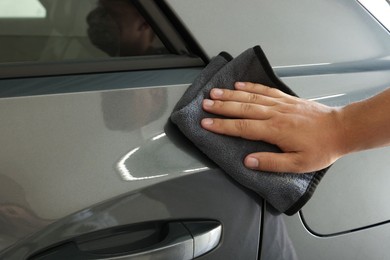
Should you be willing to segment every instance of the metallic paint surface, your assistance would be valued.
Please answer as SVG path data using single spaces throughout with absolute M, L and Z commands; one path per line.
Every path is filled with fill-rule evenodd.
M 241 248 L 248 253 L 248 260 L 257 251 L 260 215 L 261 210 L 253 197 L 232 182 L 188 144 L 183 148 L 172 136 L 162 137 L 170 111 L 193 78 L 200 72 L 197 70 L 141 73 L 131 72 L 24 79 L 0 80 L 2 97 L 32 95 L 43 96 L 0 99 L 0 141 L 1 145 L 0 168 L 0 259 L 20 259 L 40 249 L 76 235 L 119 225 L 155 220 L 214 218 L 222 222 L 224 228 L 222 249 L 233 259 L 240 259 L 235 248 Z M 329 105 L 343 105 L 372 95 L 390 85 L 389 71 L 390 39 L 388 33 L 354 1 L 304 1 L 298 7 L 296 2 L 276 1 L 252 1 L 245 5 L 237 1 L 184 1 L 168 0 L 210 57 L 223 49 L 236 55 L 249 46 L 261 44 L 285 82 L 302 97 L 316 99 Z M 340 160 L 323 179 L 312 199 L 302 211 L 311 228 L 321 233 L 327 234 L 390 219 L 388 200 L 389 167 L 385 157 L 390 153 L 387 149 L 365 152 Z M 390 240 L 390 229 L 388 224 L 353 233 L 327 238 L 317 237 L 309 233 L 296 215 L 284 218 L 288 232 L 299 259 L 388 259 L 389 255 L 386 241 Z M 217 250 L 199 259 L 228 259 Z M 141 106 L 127 105 L 125 97 L 134 95 Z M 118 166 L 121 162 L 134 178 L 124 178 Z M 194 10 L 193 3 L 204 12 L 201 20 Z M 151 117 L 155 113 L 154 102 L 161 105 L 161 113 Z M 88 93 L 57 94 L 82 90 Z M 217 41 L 209 36 L 219 32 Z M 103 105 L 103 99 L 108 96 L 109 103 Z M 133 87 L 162 86 L 155 88 L 135 88 Z M 158 165 L 150 162 L 157 159 L 161 160 Z M 161 159 L 158 153 L 169 154 Z M 164 172 L 159 168 L 166 161 Z M 289 10 L 283 15 L 279 15 L 281 10 Z M 147 172 L 142 170 L 142 166 L 149 167 Z M 209 8 L 210 2 L 218 8 Z M 176 80 L 183 75 L 188 78 Z M 242 27 L 236 26 L 239 19 Z M 239 18 L 236 10 L 241 10 Z M 122 88 L 112 91 L 107 89 Z
M 128 183 L 123 181 L 113 165 L 128 151 L 146 142 L 161 132 L 165 124 L 175 100 L 179 98 L 186 87 L 178 87 L 170 88 L 153 88 L 112 91 L 108 93 L 87 93 L 32 97 L 12 98 L 0 100 L 1 140 L 3 151 L 1 158 L 1 174 L 13 180 L 23 193 L 19 196 L 28 200 L 28 204 L 43 218 L 55 219 L 70 213 L 72 208 L 76 210 L 100 201 L 107 195 L 111 197 L 126 191 L 141 187 L 139 182 Z M 104 102 L 105 97 L 111 98 L 113 94 L 116 98 L 111 105 Z M 58 206 L 58 200 L 73 201 L 73 203 Z M 15 204 L 23 203 L 14 196 L 8 199 Z M 161 118 L 152 118 L 150 114 L 161 111 Z M 144 162 L 148 164 L 148 158 L 144 158 Z M 170 170 L 178 173 L 175 168 Z M 161 95 L 166 96 L 161 101 Z M 151 172 L 146 174 L 155 174 Z
M 14 215 L 8 214 L 5 222 L 1 222 L 3 229 L 15 222 L 12 233 L 3 236 L 1 244 L 3 248 L 43 228 L 54 221 L 116 196 L 171 179 L 208 170 L 215 166 L 175 132 L 167 126 L 168 117 L 173 107 L 188 85 L 155 88 L 135 88 L 119 90 L 29 97 L 7 98 L 0 99 L 1 139 L 3 150 L 0 160 L 1 170 L 1 201 L 3 212 L 17 209 L 21 212 Z M 337 163 L 319 186 L 319 190 L 303 211 L 311 228 L 324 233 L 343 230 L 389 219 L 390 214 L 387 210 L 386 195 L 387 186 L 380 177 L 372 189 L 366 186 L 367 173 L 357 164 L 347 159 Z M 332 105 L 341 105 L 370 96 L 390 84 L 390 74 L 386 71 L 367 72 L 313 76 L 287 77 L 282 79 L 300 95 L 307 98 L 322 98 L 319 101 Z M 335 195 L 343 191 L 334 185 L 348 183 L 354 174 L 355 189 L 350 189 L 345 200 L 341 200 Z M 387 172 L 386 162 L 378 157 L 365 157 L 365 164 Z M 121 162 L 132 175 L 133 179 L 124 177 L 118 166 Z M 328 200 L 338 200 L 338 208 L 332 207 Z M 366 210 L 353 213 L 359 207 L 353 205 L 365 205 Z M 351 215 L 348 219 L 339 218 L 342 213 Z M 372 203 L 371 196 L 380 198 Z M 102 218 L 103 222 L 111 223 L 109 219 Z M 373 210 L 377 210 L 375 216 L 369 214 Z M 134 149 L 138 149 L 135 153 L 127 157 Z
M 199 257 L 199 259 L 257 259 L 261 211 L 261 200 L 257 200 L 252 193 L 242 188 L 218 169 L 215 169 L 190 175 L 184 175 L 179 178 L 171 179 L 135 192 L 131 192 L 118 196 L 69 215 L 50 225 L 12 247 L 8 248 L 0 254 L 2 259 L 19 260 L 62 241 L 67 241 L 73 237 L 99 230 L 130 224 L 142 223 L 150 221 L 161 221 L 170 222 L 174 221 L 215 220 L 221 223 L 223 231 L 221 241 L 217 248 L 205 255 Z
M 388 204 L 388 183 L 390 183 L 389 166 L 387 162 L 390 152 L 390 147 L 356 153 L 345 156 L 336 162 L 329 170 L 318 187 L 312 198 L 305 206 L 302 211 L 307 223 L 312 230 L 323 235 L 346 231 L 382 222 L 390 219 L 390 208 Z M 284 78 L 285 82 L 299 94 L 305 97 L 315 99 L 322 103 L 333 106 L 342 106 L 371 96 L 385 89 L 390 86 L 390 71 L 383 71 L 342 74 L 334 74 L 318 76 L 292 77 Z
M 354 233 L 348 233 L 333 237 L 326 238 L 315 236 L 308 232 L 302 224 L 298 214 L 290 217 L 285 216 L 283 217 L 286 224 L 287 230 L 297 254 L 299 260 L 307 260 L 315 259 L 324 260 L 332 259 L 355 260 L 378 259 L 388 259 L 390 254 L 389 253 L 387 241 L 390 241 L 390 225 L 387 224 L 375 227 Z M 322 219 L 325 220 L 327 216 L 323 216 Z
M 241 1 L 227 0 L 200 0 L 196 1 L 186 0 L 169 0 L 167 1 L 201 45 L 210 58 L 217 55 L 222 49 L 235 56 L 250 46 L 261 45 L 268 58 L 273 66 L 284 66 L 309 64 L 340 63 L 388 57 L 390 52 L 390 38 L 387 30 L 380 25 L 357 1 L 345 0 L 313 0 L 289 1 L 279 0 L 269 1 L 247 0 L 244 5 Z M 199 13 L 192 10 L 202 10 L 202 19 L 199 19 Z

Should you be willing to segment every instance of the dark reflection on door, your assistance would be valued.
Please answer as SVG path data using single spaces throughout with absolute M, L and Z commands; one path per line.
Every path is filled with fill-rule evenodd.
M 32 234 L 51 223 L 53 220 L 42 219 L 33 211 L 27 201 L 25 193 L 22 187 L 16 181 L 5 175 L 0 174 L 0 251 L 5 248 L 11 245 L 20 239 Z
M 111 130 L 130 132 L 141 128 L 158 119 L 165 113 L 168 106 L 167 88 L 145 88 L 130 91 L 126 90 L 120 90 L 101 93 L 102 101 L 102 109 L 104 121 L 107 128 Z
M 265 208 L 263 224 L 263 235 L 261 253 L 261 259 L 268 260 L 296 260 L 298 259 L 293 245 L 288 233 L 282 214 L 273 209 L 271 205 L 266 204 Z

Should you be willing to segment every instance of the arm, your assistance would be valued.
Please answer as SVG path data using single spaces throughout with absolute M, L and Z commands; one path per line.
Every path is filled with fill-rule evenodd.
M 292 172 L 301 173 L 314 171 L 327 167 L 339 158 L 349 153 L 381 146 L 390 145 L 390 88 L 369 99 L 351 104 L 341 108 L 329 107 L 316 102 L 298 98 L 286 94 L 278 90 L 258 84 L 239 82 L 235 84 L 236 90 L 214 89 L 210 92 L 211 99 L 204 100 L 203 107 L 206 111 L 216 114 L 225 116 L 233 119 L 203 119 L 201 123 L 203 128 L 216 133 L 240 137 L 252 140 L 260 140 L 277 145 L 284 153 L 256 153 L 250 154 L 245 158 L 244 163 L 248 168 L 259 170 L 279 172 Z

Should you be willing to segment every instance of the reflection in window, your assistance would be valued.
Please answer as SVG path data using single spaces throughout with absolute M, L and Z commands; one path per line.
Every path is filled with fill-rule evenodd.
M 165 50 L 159 42 L 154 32 L 151 27 L 141 15 L 133 4 L 128 0 L 98 0 L 98 6 L 87 16 L 88 30 L 88 35 L 92 43 L 100 49 L 111 56 L 132 56 L 153 54 L 165 52 Z
M 0 63 L 9 62 L 42 61 L 83 60 L 121 56 L 123 57 L 145 55 L 151 55 L 167 53 L 166 49 L 147 22 L 134 6 L 130 0 L 7 0 L 0 0 L 0 14 L 14 15 L 12 19 L 0 19 Z M 44 19 L 30 19 L 34 16 L 43 15 Z
M 46 17 L 46 10 L 38 0 L 0 0 L 0 19 L 3 18 L 42 18 Z

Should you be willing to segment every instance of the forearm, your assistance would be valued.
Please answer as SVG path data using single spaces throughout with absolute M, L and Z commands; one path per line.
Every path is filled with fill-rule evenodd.
M 390 87 L 387 90 L 371 98 L 348 105 L 341 109 L 340 112 L 343 128 L 343 154 L 379 147 L 390 145 Z

